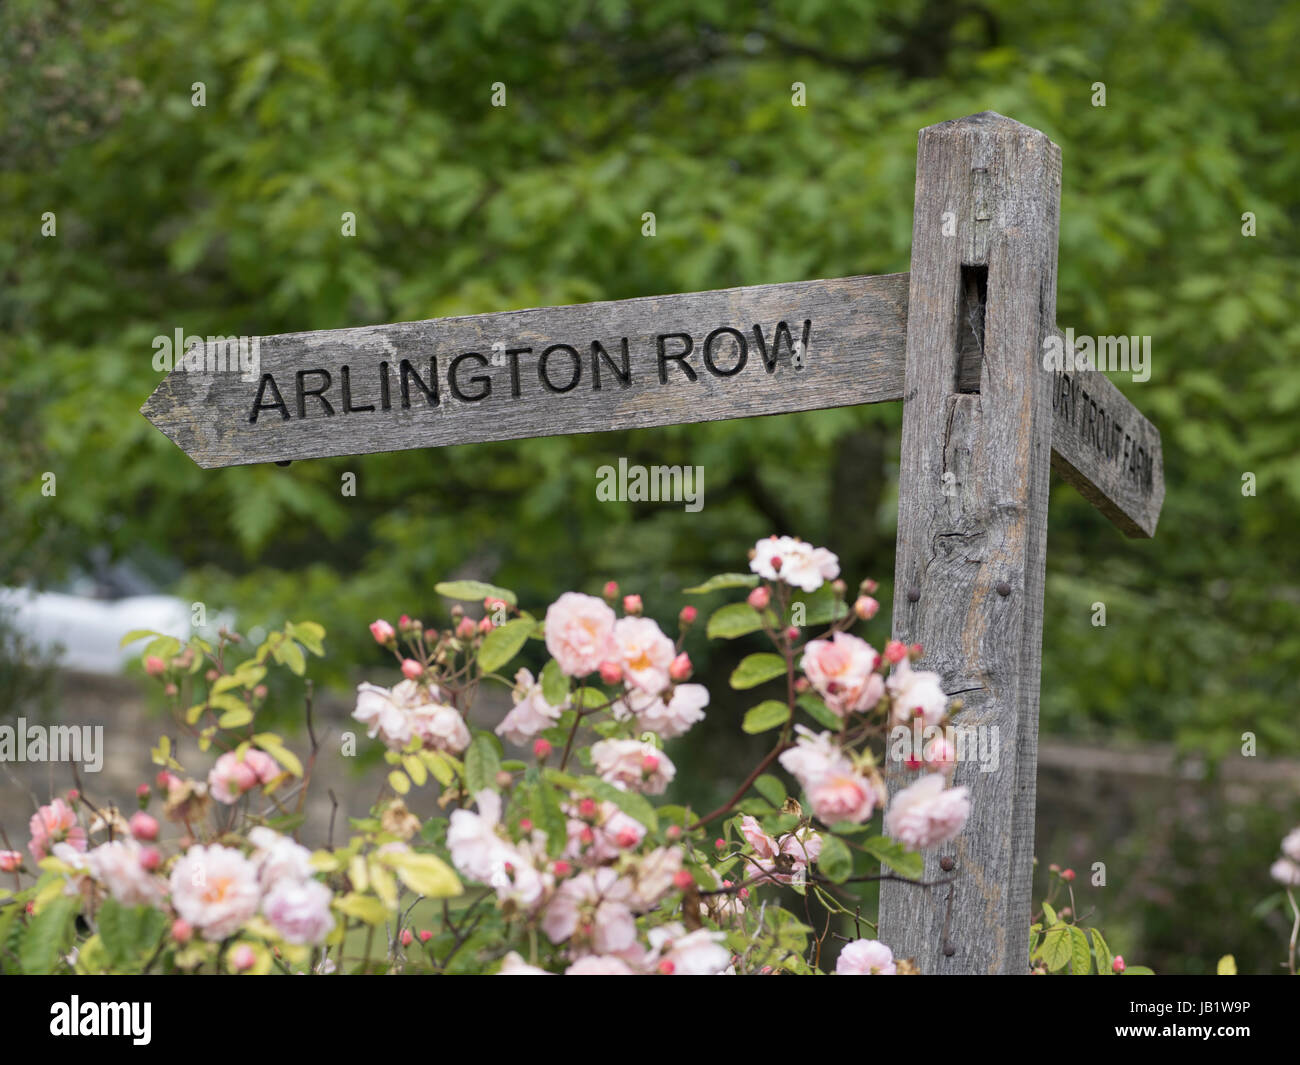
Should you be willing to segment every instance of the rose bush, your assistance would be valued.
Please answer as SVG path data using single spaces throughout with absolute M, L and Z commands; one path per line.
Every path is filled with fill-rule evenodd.
M 311 851 L 293 838 L 322 755 L 308 710 L 309 752 L 301 759 L 277 734 L 256 729 L 268 671 L 279 666 L 304 675 L 309 655 L 323 655 L 324 631 L 310 622 L 291 623 L 254 649 L 225 631 L 216 644 L 142 633 L 144 665 L 172 703 L 179 742 L 164 736 L 152 753 L 159 772 L 129 819 L 104 799 L 77 791 L 55 799 L 32 816 L 27 852 L 0 850 L 0 870 L 14 879 L 0 897 L 0 969 L 39 972 L 468 972 L 601 974 L 908 973 L 916 967 L 877 941 L 851 890 L 855 881 L 921 876 L 920 851 L 958 836 L 971 810 L 966 788 L 952 786 L 953 754 L 941 744 L 902 765 L 892 800 L 882 771 L 884 746 L 892 726 L 943 724 L 952 709 L 935 674 L 915 668 L 922 649 L 888 641 L 880 651 L 851 630 L 876 615 L 875 584 L 865 580 L 850 602 L 834 554 L 789 537 L 758 542 L 747 573 L 720 575 L 687 592 L 738 591 L 703 626 L 711 639 L 765 633 L 772 649 L 744 657 L 729 680 L 735 690 L 772 688 L 738 723 L 748 733 L 772 732 L 773 746 L 724 805 L 704 813 L 659 801 L 677 772 L 664 744 L 684 736 L 708 711 L 709 691 L 692 680 L 687 639 L 697 632 L 697 610 L 683 607 L 674 637 L 643 615 L 640 596 L 563 594 L 539 617 L 520 608 L 510 591 L 468 580 L 439 585 L 441 595 L 483 607 L 477 620 L 457 604 L 443 628 L 406 617 L 369 626 L 404 678 L 392 687 L 361 683 L 353 714 L 388 762 L 383 791 L 367 818 L 351 820 L 345 839 Z M 511 709 L 494 731 L 473 728 L 469 711 L 488 682 L 509 688 Z M 533 640 L 550 656 L 539 674 L 509 666 Z M 799 784 L 790 795 L 777 767 Z

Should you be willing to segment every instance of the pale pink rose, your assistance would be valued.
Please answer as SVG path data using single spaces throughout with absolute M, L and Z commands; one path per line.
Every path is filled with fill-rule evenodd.
M 0 850 L 0 872 L 9 873 L 16 871 L 21 866 L 23 859 L 21 852 L 10 850 Z
M 545 908 L 542 918 L 542 929 L 553 943 L 565 942 L 575 935 L 594 952 L 600 954 L 618 953 L 632 947 L 636 940 L 636 923 L 630 904 L 634 896 L 631 881 L 621 878 L 613 868 L 604 867 L 581 873 L 562 883 Z
M 774 838 L 765 833 L 754 816 L 746 815 L 742 821 L 741 831 L 754 851 L 754 861 L 746 862 L 743 868 L 743 880 L 749 880 L 767 873 L 759 883 L 771 880 L 781 883 L 789 883 L 802 877 L 807 865 L 816 861 L 821 851 L 821 836 L 806 828 L 783 836 L 779 845 Z
M 178 915 L 210 940 L 221 940 L 231 935 L 256 913 L 261 896 L 256 865 L 237 850 L 217 845 L 206 846 L 196 845 L 188 850 L 173 866 L 170 879 L 172 901 Z
M 638 859 L 632 870 L 634 907 L 639 910 L 651 910 L 664 895 L 674 888 L 674 878 L 683 868 L 682 864 L 683 854 L 679 847 L 659 847 Z
M 540 683 L 535 682 L 530 670 L 522 668 L 517 671 L 513 694 L 514 706 L 495 731 L 517 746 L 525 746 L 530 739 L 540 732 L 555 725 L 563 712 L 569 705 L 568 700 L 556 707 L 545 700 Z
M 1281 844 L 1281 850 L 1288 857 L 1294 861 L 1300 862 L 1300 827 L 1298 827 L 1287 834 L 1284 838 Z
M 115 900 L 125 906 L 156 906 L 162 902 L 166 889 L 165 884 L 147 870 L 142 862 L 142 849 L 133 841 L 111 841 L 103 844 L 89 851 L 86 856 L 86 867 L 94 879 L 105 885 Z
M 590 748 L 594 766 L 600 778 L 631 790 L 655 795 L 662 794 L 675 775 L 675 767 L 669 758 L 652 744 L 633 740 L 606 739 L 598 742 Z
M 645 691 L 657 694 L 667 688 L 671 680 L 669 671 L 675 658 L 675 649 L 672 640 L 664 634 L 653 619 L 637 617 L 625 617 L 618 620 L 614 627 L 615 660 L 621 664 L 624 681 Z
M 1300 887 L 1300 864 L 1286 858 L 1278 858 L 1270 868 L 1270 875 L 1276 881 L 1286 886 L 1293 887 Z
M 569 676 L 583 677 L 598 669 L 603 661 L 616 657 L 613 653 L 613 633 L 616 617 L 609 605 L 595 597 L 567 591 L 548 608 L 545 620 L 545 640 L 548 651 L 559 664 L 562 672 Z
M 687 934 L 682 924 L 672 923 L 651 929 L 648 935 L 652 950 L 647 962 L 657 971 L 667 975 L 721 975 L 731 965 L 731 952 L 722 944 L 726 934 L 701 928 Z
M 850 765 L 836 766 L 814 779 L 806 789 L 815 816 L 827 825 L 841 821 L 849 821 L 860 824 L 870 819 L 876 806 L 885 802 L 885 794 L 879 782 L 859 772 Z
M 278 881 L 266 895 L 262 903 L 262 912 L 285 940 L 291 944 L 306 945 L 319 945 L 333 929 L 335 922 L 330 909 L 332 898 L 330 890 L 321 882 L 310 879 L 298 881 L 286 878 Z
M 446 842 L 453 864 L 457 870 L 469 878 L 484 883 L 491 883 L 494 876 L 501 874 L 505 865 L 514 857 L 513 847 L 496 832 L 501 810 L 501 797 L 492 789 L 483 789 L 474 796 L 479 812 L 462 809 L 453 811 L 449 820 Z
M 876 940 L 858 939 L 846 945 L 842 950 L 837 960 L 836 973 L 842 975 L 896 975 L 896 968 L 892 952 L 886 945 Z
M 440 702 L 442 695 L 434 685 L 407 680 L 398 683 L 391 690 L 367 683 L 359 684 L 357 704 L 352 716 L 368 726 L 368 736 L 380 738 L 391 750 L 403 750 L 415 737 L 419 738 L 424 747 L 459 754 L 467 748 L 471 738 L 461 716 L 455 709 Z
M 454 707 L 431 703 L 426 703 L 416 707 L 410 713 L 413 734 L 419 737 L 426 749 L 439 750 L 459 755 L 469 746 L 472 738 L 462 716 Z
M 903 658 L 893 669 L 886 683 L 891 699 L 891 717 L 896 724 L 909 724 L 918 716 L 926 726 L 938 724 L 943 718 L 946 711 L 948 700 L 942 689 L 940 676 L 935 672 L 913 670 L 907 658 Z
M 809 680 L 831 710 L 842 717 L 849 713 L 866 711 L 877 705 L 885 690 L 884 678 L 874 670 L 881 657 L 867 642 L 849 633 L 837 632 L 828 640 L 812 640 L 805 646 L 802 668 Z
M 614 860 L 625 848 L 620 841 L 632 840 L 631 846 L 638 846 L 646 832 L 645 826 L 620 810 L 612 802 L 599 802 L 590 821 L 579 818 L 577 806 L 566 807 L 566 813 L 570 816 L 567 823 L 568 843 L 564 854 L 572 860 L 590 863 L 599 863 Z
M 796 746 L 782 753 L 779 759 L 780 764 L 797 779 L 806 791 L 810 783 L 846 761 L 843 753 L 836 743 L 831 733 L 825 732 L 815 735 L 807 726 L 795 725 Z
M 624 960 L 616 956 L 591 954 L 577 960 L 565 970 L 565 975 L 638 975 Z
M 209 793 L 220 802 L 232 805 L 245 793 L 262 784 L 269 782 L 280 774 L 279 766 L 270 756 L 256 749 L 248 749 L 242 758 L 235 752 L 226 752 L 219 757 L 209 774 L 208 781 Z
M 923 756 L 924 763 L 929 771 L 942 773 L 948 776 L 955 772 L 957 755 L 955 744 L 948 736 L 937 736 L 925 745 Z
M 257 869 L 260 886 L 265 892 L 281 881 L 298 882 L 310 879 L 313 873 L 310 850 L 288 837 L 265 826 L 257 826 L 249 831 L 248 838 L 255 848 L 252 859 Z
M 385 644 L 395 636 L 395 632 L 392 625 L 383 619 L 379 619 L 371 623 L 369 627 L 373 637 L 378 644 Z
M 634 715 L 640 726 L 666 740 L 682 735 L 706 716 L 703 708 L 710 702 L 707 688 L 698 684 L 677 684 L 666 703 L 662 697 L 639 689 L 629 689 L 624 698 L 616 702 L 611 709 L 617 720 L 624 720 Z
M 529 964 L 516 952 L 510 951 L 503 960 L 502 966 L 497 975 L 554 975 L 548 971 Z
M 39 808 L 29 821 L 30 840 L 27 847 L 34 860 L 39 861 L 48 855 L 53 844 L 64 841 L 75 850 L 83 852 L 87 849 L 87 839 L 85 831 L 80 825 L 74 812 L 63 799 L 57 799 Z
M 894 796 L 885 815 L 884 828 L 887 834 L 909 847 L 917 849 L 932 847 L 954 838 L 962 831 L 970 812 L 969 790 L 965 787 L 947 788 L 943 774 L 933 773 L 924 776 Z
M 840 570 L 838 558 L 827 549 L 815 547 L 795 538 L 771 536 L 756 543 L 754 557 L 750 562 L 750 570 L 769 580 L 779 580 L 810 593 L 815 591 L 826 581 L 838 577 Z M 779 568 L 774 562 L 780 558 Z

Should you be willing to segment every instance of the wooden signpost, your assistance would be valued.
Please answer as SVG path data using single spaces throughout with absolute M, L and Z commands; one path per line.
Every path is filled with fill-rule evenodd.
M 997 771 L 959 760 L 955 783 L 971 788 L 973 814 L 959 839 L 927 858 L 926 879 L 956 878 L 939 890 L 882 883 L 880 937 L 928 973 L 1021 973 L 1027 967 L 1049 470 L 1055 469 L 1129 536 L 1153 536 L 1164 495 L 1160 434 L 1100 371 L 1047 365 L 1044 353 L 1055 327 L 1060 151 L 1045 134 L 989 111 L 920 131 L 911 273 L 801 282 L 259 338 L 251 362 L 220 372 L 172 370 L 141 410 L 203 468 L 724 419 L 896 400 L 904 401 L 893 627 L 897 639 L 924 644 L 925 662 L 963 704 L 954 723 L 998 738 Z

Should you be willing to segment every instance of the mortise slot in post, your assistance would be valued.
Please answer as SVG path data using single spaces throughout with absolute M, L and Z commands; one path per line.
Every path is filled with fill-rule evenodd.
M 980 377 L 984 349 L 985 311 L 987 296 L 987 265 L 962 265 L 957 365 L 955 391 L 959 393 L 976 394 L 980 393 Z

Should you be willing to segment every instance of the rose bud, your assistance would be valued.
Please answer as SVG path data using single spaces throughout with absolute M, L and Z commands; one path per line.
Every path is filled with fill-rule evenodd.
M 679 623 L 684 627 L 694 624 L 698 616 L 697 608 L 690 605 L 683 607 L 679 613 Z
M 424 674 L 424 668 L 418 661 L 408 658 L 403 660 L 401 667 L 401 671 L 406 678 L 412 680 L 417 680 Z
M 680 682 L 690 677 L 692 672 L 692 664 L 688 655 L 683 651 L 675 657 L 669 667 L 669 675 L 672 680 Z
M 845 594 L 847 590 L 847 586 L 845 581 L 837 578 L 832 583 L 832 589 L 835 595 L 842 598 Z
M 659 960 L 657 968 L 660 974 L 667 975 L 672 975 L 675 971 L 675 964 L 671 959 L 666 958 Z
M 483 634 L 486 634 L 494 628 L 494 624 L 491 617 L 485 616 L 480 621 L 478 627 L 478 631 Z
M 605 661 L 600 664 L 599 670 L 601 678 L 604 683 L 612 685 L 621 681 L 622 677 L 622 668 L 620 663 L 613 661 Z
M 168 683 L 164 689 L 164 695 L 171 697 L 177 695 L 179 690 L 177 685 L 174 683 Z
M 584 825 L 579 834 L 579 841 L 585 845 L 590 845 L 594 839 L 594 834 L 590 826 Z
M 9 873 L 16 871 L 22 865 L 23 859 L 21 852 L 17 851 L 4 850 L 0 852 L 0 872 Z
M 726 841 L 720 837 L 715 840 L 715 849 L 724 849 L 726 845 Z
M 571 871 L 572 867 L 569 862 L 562 859 L 558 859 L 553 863 L 552 868 L 555 875 L 560 877 L 567 876 Z
M 192 938 L 193 932 L 191 925 L 183 919 L 179 918 L 173 921 L 171 928 L 171 935 L 174 941 L 180 944 L 185 944 Z
M 681 827 L 678 825 L 670 825 L 667 829 L 665 833 L 666 838 L 671 841 L 674 841 L 680 838 L 682 831 Z
M 144 666 L 146 673 L 152 676 L 160 676 L 166 672 L 167 667 L 165 661 L 161 658 L 157 656 L 149 656 L 145 658 Z
M 811 684 L 807 677 L 801 676 L 796 679 L 795 684 L 796 693 L 797 692 L 801 694 L 806 692 L 810 689 Z
M 553 748 L 550 742 L 544 738 L 539 738 L 534 742 L 533 749 L 533 754 L 539 760 L 545 760 L 552 752 Z
M 380 619 L 371 623 L 369 627 L 373 637 L 378 644 L 384 645 L 395 638 L 395 632 L 393 626 L 385 620 Z
M 259 684 L 254 687 L 253 692 L 255 699 L 260 700 L 265 699 L 269 690 L 267 686 L 263 684 Z
M 137 798 L 141 803 L 142 807 L 147 804 L 151 794 L 151 790 L 148 784 L 143 783 L 137 786 L 136 792 Z
M 413 942 L 414 936 L 410 929 L 403 929 L 400 935 L 400 942 L 403 947 L 408 947 Z
M 1126 963 L 1121 955 L 1116 955 L 1112 961 L 1112 971 L 1117 974 L 1122 973 L 1126 970 Z
M 1062 871 L 1060 875 L 1062 879 L 1067 882 L 1072 882 L 1075 878 L 1076 874 L 1072 868 L 1067 868 Z
M 636 594 L 624 595 L 623 602 L 623 609 L 628 615 L 638 616 L 643 612 L 643 605 L 641 597 Z
M 519 825 L 520 830 L 524 832 L 531 832 L 534 824 L 530 818 L 520 818 Z
M 854 603 L 854 613 L 860 618 L 864 620 L 869 620 L 878 614 L 880 603 L 875 599 L 868 596 L 860 596 Z
M 674 874 L 673 883 L 676 888 L 681 891 L 686 891 L 694 885 L 694 878 L 688 870 L 680 869 Z
M 138 841 L 147 842 L 158 839 L 159 825 L 156 819 L 143 811 L 138 811 L 132 815 L 129 821 L 129 829 L 133 837 Z
M 639 836 L 632 828 L 625 828 L 618 833 L 616 838 L 616 842 L 619 847 L 625 849 L 636 846 L 639 841 Z
M 887 642 L 884 652 L 885 657 L 891 664 L 897 664 L 907 657 L 907 649 L 905 645 L 899 641 L 895 640 L 891 640 Z
M 76 804 L 80 797 L 79 789 L 73 788 L 66 793 L 66 799 L 69 804 Z
M 609 600 L 615 600 L 619 593 L 619 588 L 617 582 L 611 580 L 604 585 L 603 592 L 604 597 Z
M 477 631 L 477 625 L 475 621 L 468 617 L 462 617 L 458 623 L 456 629 L 456 635 L 463 640 L 469 640 L 473 638 Z
M 657 755 L 647 754 L 642 759 L 641 766 L 644 773 L 653 773 L 659 768 L 660 760 Z
M 428 929 L 419 931 L 418 935 L 421 943 L 427 943 L 432 937 L 433 933 Z
M 240 944 L 233 949 L 230 956 L 232 967 L 239 972 L 243 972 L 252 968 L 256 961 L 256 955 L 252 947 L 246 944 Z
M 792 641 L 797 640 L 800 634 L 800 629 L 795 626 L 789 626 L 785 631 L 786 638 Z
M 762 611 L 767 607 L 770 601 L 770 590 L 765 586 L 761 585 L 756 587 L 748 594 L 747 599 L 748 604 L 756 610 Z
M 578 807 L 580 817 L 585 818 L 592 818 L 596 813 L 596 803 L 590 798 L 584 798 L 580 800 Z
M 154 847 L 150 846 L 141 849 L 139 856 L 139 863 L 145 871 L 151 872 L 157 869 L 160 865 L 162 860 L 159 851 Z
M 398 626 L 399 630 L 404 630 L 409 628 L 411 620 L 408 615 L 402 614 L 399 619 Z
M 863 580 L 860 584 L 859 588 L 860 594 L 867 595 L 874 595 L 878 589 L 878 583 L 874 580 L 868 578 Z
M 512 774 L 508 771 L 504 770 L 500 770 L 496 775 L 495 780 L 498 787 L 504 789 L 509 788 L 513 782 Z
M 216 682 L 220 675 L 216 669 L 210 669 L 205 672 L 205 680 L 210 683 Z

